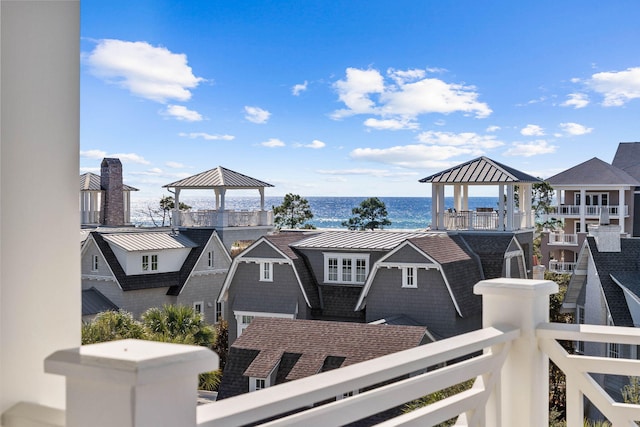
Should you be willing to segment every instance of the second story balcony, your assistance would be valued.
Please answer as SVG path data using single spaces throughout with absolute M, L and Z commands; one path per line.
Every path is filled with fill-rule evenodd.
M 621 207 L 617 205 L 613 206 L 611 205 L 607 206 L 603 205 L 587 205 L 583 206 L 579 205 L 561 205 L 559 206 L 551 206 L 548 214 L 549 216 L 565 218 L 563 217 L 576 218 L 580 218 L 584 208 L 584 217 L 594 219 L 599 217 L 602 209 L 607 209 L 610 218 L 620 218 L 620 214 L 622 213 L 622 217 L 629 217 L 629 209 L 628 205 L 624 205 Z
M 552 260 L 549 263 L 549 271 L 554 273 L 569 274 L 573 273 L 576 266 L 576 262 L 568 262 Z
M 557 246 L 570 246 L 574 247 L 579 245 L 578 237 L 579 236 L 575 233 L 553 232 L 549 232 L 549 236 L 548 245 Z

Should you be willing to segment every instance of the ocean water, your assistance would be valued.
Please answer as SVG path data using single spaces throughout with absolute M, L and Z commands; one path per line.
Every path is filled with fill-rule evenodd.
M 379 197 L 386 205 L 388 217 L 392 224 L 384 229 L 404 229 L 408 230 L 423 229 L 431 225 L 431 197 Z M 314 217 L 309 223 L 319 228 L 342 228 L 341 223 L 352 216 L 351 210 L 368 197 L 307 197 Z M 147 207 L 157 207 L 159 199 L 148 199 L 138 200 L 134 197 L 131 203 L 132 221 L 135 225 L 152 226 Z M 261 207 L 259 197 L 226 197 L 225 202 L 225 208 L 236 210 L 257 210 Z M 215 209 L 215 197 L 181 197 L 181 201 L 191 206 L 193 210 L 202 209 Z M 498 197 L 469 197 L 469 209 L 473 210 L 477 207 L 497 207 Z M 265 197 L 265 209 L 270 210 L 272 206 L 279 206 L 282 202 L 284 197 Z M 445 197 L 446 207 L 453 207 L 453 197 Z

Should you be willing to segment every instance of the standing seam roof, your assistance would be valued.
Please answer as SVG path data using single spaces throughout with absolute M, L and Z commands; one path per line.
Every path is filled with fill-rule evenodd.
M 178 188 L 207 188 L 224 187 L 247 188 L 252 188 L 273 187 L 273 185 L 225 168 L 221 166 L 217 166 L 219 167 L 186 178 L 163 186 L 163 188 L 167 188 L 171 187 Z
M 451 168 L 418 180 L 422 183 L 494 183 L 517 182 L 540 182 L 540 179 L 495 161 L 483 156 Z

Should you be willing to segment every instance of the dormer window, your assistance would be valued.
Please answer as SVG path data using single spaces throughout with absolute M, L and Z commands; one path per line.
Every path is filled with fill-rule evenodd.
M 212 251 L 208 251 L 207 254 L 207 266 L 209 269 L 213 269 L 214 267 L 214 252 Z
M 260 265 L 260 281 L 267 281 L 272 282 L 273 280 L 273 263 L 271 262 L 261 262 Z
M 142 255 L 142 270 L 146 272 L 149 271 L 157 271 L 158 269 L 158 256 L 159 255 L 156 254 L 152 255 Z
M 363 284 L 366 280 L 368 273 L 368 266 L 369 254 L 363 254 L 328 253 L 324 253 L 325 281 L 327 283 Z
M 417 269 L 414 267 L 402 267 L 402 288 L 417 288 Z

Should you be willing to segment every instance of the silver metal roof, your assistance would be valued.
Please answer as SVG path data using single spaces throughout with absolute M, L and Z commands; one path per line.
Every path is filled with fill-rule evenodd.
M 218 167 L 192 176 L 163 186 L 165 188 L 202 189 L 215 188 L 256 189 L 266 187 L 273 187 L 273 185 L 225 168 L 218 165 Z
M 376 231 L 354 231 L 342 230 L 340 231 L 328 231 L 317 234 L 293 244 L 291 246 L 298 248 L 329 249 L 354 249 L 377 250 L 390 250 L 394 248 L 402 242 L 408 239 L 429 236 L 428 232 L 406 232 L 375 230 Z
M 437 173 L 419 180 L 422 183 L 463 183 L 488 184 L 492 185 L 500 183 L 520 182 L 529 183 L 540 182 L 541 180 L 532 176 L 483 156 L 475 159 L 449 169 Z
M 84 174 L 80 175 L 80 191 L 102 191 L 101 182 L 101 176 L 89 172 Z M 138 189 L 127 185 L 123 183 L 123 191 L 139 191 Z
M 104 240 L 121 248 L 126 251 L 147 251 L 167 249 L 171 249 L 192 248 L 197 246 L 193 241 L 178 233 L 168 232 L 164 233 L 154 232 L 141 232 L 137 233 L 105 234 L 102 236 Z

